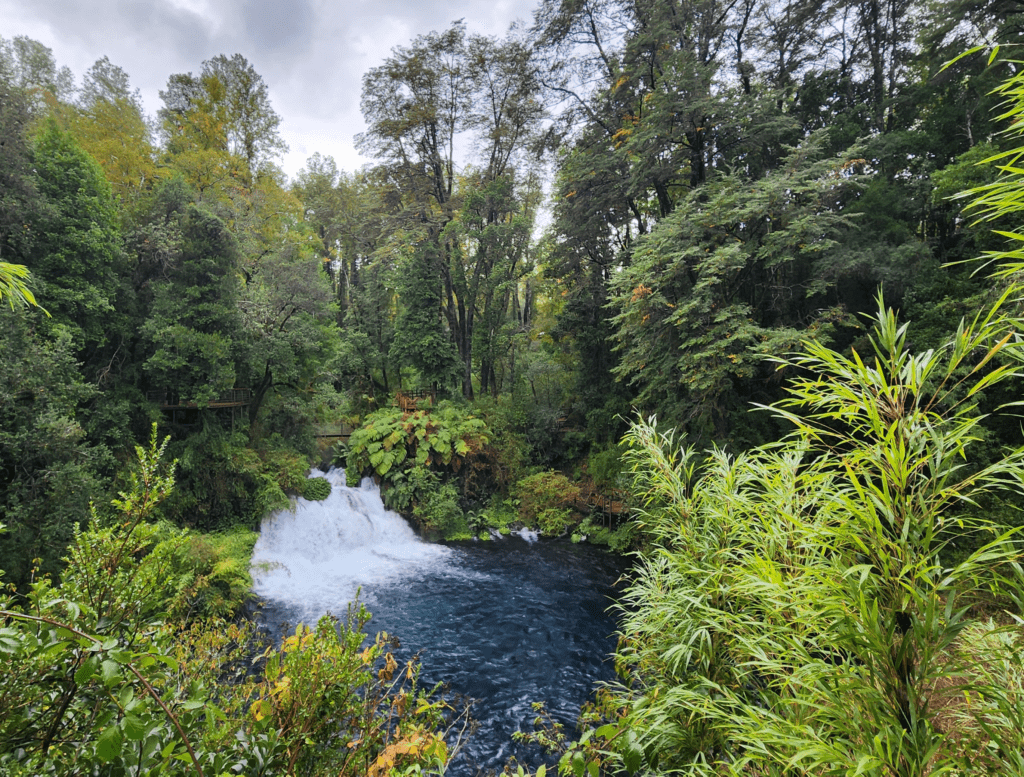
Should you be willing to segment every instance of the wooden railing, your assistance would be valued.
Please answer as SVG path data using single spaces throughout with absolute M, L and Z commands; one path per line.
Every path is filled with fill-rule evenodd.
M 601 517 L 601 524 L 613 529 L 627 512 L 625 504 L 625 495 L 619 491 L 600 492 L 591 484 L 580 487 L 579 499 L 574 500 L 574 507 L 581 512 L 587 513 L 593 516 L 597 512 Z
M 438 391 L 430 389 L 421 389 L 417 390 L 401 390 L 396 392 L 395 399 L 395 405 L 405 412 L 412 412 L 436 404 Z
M 195 407 L 198 405 L 193 401 L 182 402 L 179 392 L 165 390 L 152 390 L 147 392 L 147 400 L 159 404 L 163 407 Z M 219 405 L 233 405 L 250 403 L 252 396 L 251 388 L 233 388 L 222 393 L 208 404 L 211 408 Z

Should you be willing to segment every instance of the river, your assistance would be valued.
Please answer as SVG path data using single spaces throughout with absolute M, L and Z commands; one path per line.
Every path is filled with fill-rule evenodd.
M 394 634 L 401 640 L 403 657 L 420 652 L 425 686 L 445 681 L 453 692 L 476 699 L 473 714 L 480 726 L 449 773 L 470 776 L 480 770 L 500 770 L 510 755 L 536 760 L 537 754 L 511 742 L 514 730 L 532 730 L 532 701 L 543 701 L 571 735 L 580 704 L 589 698 L 595 683 L 613 679 L 614 619 L 607 611 L 624 559 L 592 546 L 513 535 L 491 542 L 428 543 L 420 540 L 402 517 L 384 509 L 378 488 L 368 479 L 357 488 L 346 488 L 342 470 L 332 470 L 327 476 L 333 486 L 331 495 L 321 503 L 298 499 L 293 508 L 266 517 L 253 556 L 255 591 L 265 602 L 261 617 L 275 637 L 298 622 L 312 624 L 324 613 L 342 614 L 357 595 L 373 615 L 366 631 Z

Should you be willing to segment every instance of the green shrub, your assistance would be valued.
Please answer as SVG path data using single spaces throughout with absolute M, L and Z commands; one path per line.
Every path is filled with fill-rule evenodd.
M 565 508 L 548 508 L 540 512 L 537 517 L 537 527 L 543 535 L 552 536 L 561 536 L 565 534 L 568 527 L 574 523 L 572 510 Z
M 439 533 L 445 539 L 465 539 L 473 536 L 468 523 L 458 503 L 458 492 L 454 484 L 448 483 L 426 494 L 416 505 L 413 511 L 413 517 L 424 531 Z
M 565 475 L 554 471 L 548 471 L 532 475 L 519 481 L 515 489 L 515 495 L 519 502 L 518 509 L 519 517 L 527 526 L 536 527 L 541 512 L 554 509 L 569 509 L 579 497 L 579 487 L 569 481 Z
M 258 537 L 258 533 L 240 528 L 213 534 L 200 534 L 183 531 L 167 526 L 163 530 L 166 536 L 154 546 L 151 555 L 166 562 L 166 567 L 162 577 L 162 595 L 166 600 L 166 611 L 173 620 L 186 623 L 196 618 L 233 618 L 251 596 L 252 580 L 249 570 L 252 550 Z
M 623 471 L 623 457 L 624 450 L 618 444 L 593 453 L 589 456 L 587 464 L 587 471 L 598 487 L 604 490 L 609 490 L 618 488 L 620 484 L 620 477 Z
M 287 494 L 302 493 L 310 463 L 305 456 L 295 451 L 280 447 L 267 447 L 257 450 L 249 446 L 245 435 L 224 430 L 215 425 L 208 425 L 172 445 L 170 450 L 179 460 L 177 489 L 166 504 L 166 513 L 175 523 L 204 531 L 219 531 L 237 526 L 255 528 L 266 513 L 288 506 Z
M 307 500 L 312 501 L 322 501 L 328 498 L 332 490 L 332 484 L 325 478 L 321 477 L 307 478 L 302 490 L 302 497 Z

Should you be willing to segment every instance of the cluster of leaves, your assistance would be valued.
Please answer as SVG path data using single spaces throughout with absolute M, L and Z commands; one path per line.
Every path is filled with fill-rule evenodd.
M 173 489 L 174 479 L 159 463 L 168 441 L 157 446 L 155 428 L 149 449 L 138 448 L 138 467 L 129 486 L 113 504 L 115 510 L 108 518 L 94 512 L 90 527 L 76 534 L 61 585 L 55 586 L 45 578 L 33 584 L 25 596 L 0 599 L 0 648 L 6 668 L 0 680 L 0 703 L 6 711 L 0 724 L 0 771 L 13 775 L 79 773 L 83 770 L 110 773 L 219 775 L 443 773 L 469 728 L 467 714 L 419 687 L 416 661 L 399 666 L 391 651 L 396 641 L 384 633 L 368 644 L 362 629 L 370 615 L 360 606 L 343 623 L 327 616 L 313 629 L 301 627 L 280 646 L 257 651 L 253 627 L 224 624 L 209 607 L 203 620 L 188 620 L 180 605 L 184 594 L 167 581 L 176 576 L 183 536 L 157 543 L 162 529 L 146 520 Z M 190 593 L 204 586 L 195 578 Z
M 442 400 L 434 409 L 405 412 L 398 408 L 387 408 L 371 414 L 360 428 L 353 432 L 348 442 L 347 475 L 349 482 L 356 482 L 364 475 L 374 475 L 381 478 L 386 487 L 384 498 L 389 508 L 412 514 L 419 519 L 425 529 L 462 533 L 460 500 L 471 496 L 487 484 L 485 480 L 491 435 L 485 422 L 463 406 Z

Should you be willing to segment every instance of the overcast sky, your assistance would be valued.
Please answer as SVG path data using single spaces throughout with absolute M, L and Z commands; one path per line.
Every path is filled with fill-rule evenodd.
M 353 136 L 364 129 L 359 107 L 362 74 L 385 59 L 395 45 L 407 45 L 416 35 L 447 28 L 453 20 L 464 18 L 470 33 L 502 36 L 515 19 L 530 23 L 536 0 L 271 0 L 0 0 L 0 37 L 28 36 L 51 48 L 58 64 L 70 67 L 77 79 L 97 60 L 105 56 L 128 73 L 152 116 L 162 104 L 158 95 L 172 73 L 198 72 L 203 61 L 219 54 L 245 56 L 269 86 L 272 105 L 283 120 L 280 130 L 290 149 L 281 166 L 292 177 L 314 152 L 332 155 L 343 170 L 353 171 L 368 161 L 354 150 Z

